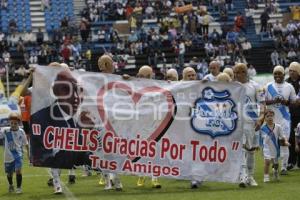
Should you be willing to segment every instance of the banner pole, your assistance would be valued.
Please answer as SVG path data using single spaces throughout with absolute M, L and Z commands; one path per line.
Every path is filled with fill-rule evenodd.
M 9 83 L 9 70 L 8 63 L 6 63 L 6 85 L 7 97 L 8 99 L 10 95 L 9 88 L 10 90 Z

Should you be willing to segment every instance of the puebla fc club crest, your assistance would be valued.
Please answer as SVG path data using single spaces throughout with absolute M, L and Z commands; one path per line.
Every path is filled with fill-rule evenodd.
M 210 136 L 213 138 L 220 136 L 224 136 L 229 135 L 234 131 L 237 125 L 237 121 L 238 119 L 236 110 L 236 106 L 234 102 L 230 97 L 231 96 L 230 92 L 226 90 L 218 92 L 211 88 L 207 86 L 202 92 L 202 97 L 196 100 L 195 105 L 191 112 L 191 126 L 197 133 L 201 134 L 205 134 Z

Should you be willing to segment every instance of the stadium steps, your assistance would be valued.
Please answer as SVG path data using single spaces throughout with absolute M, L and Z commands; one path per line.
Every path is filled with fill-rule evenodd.
M 45 24 L 45 28 L 47 32 L 51 32 L 56 29 L 59 29 L 61 26 L 61 22 L 64 17 L 68 17 L 67 18 L 72 20 L 74 16 L 74 7 L 73 0 L 63 0 L 65 1 L 57 0 L 51 0 L 50 6 L 49 8 L 45 8 L 44 16 Z M 68 21 L 71 23 L 73 22 Z
M 45 32 L 45 20 L 44 13 L 41 9 L 41 4 L 42 4 L 41 0 L 30 0 L 30 9 L 31 13 L 32 27 L 32 32 L 36 33 L 37 31 L 38 33 L 38 29 L 41 29 L 42 32 Z
M 78 23 L 79 24 L 81 20 L 81 12 L 86 6 L 85 1 L 81 0 L 73 0 L 74 6 L 74 14 L 76 18 L 76 20 Z
M 247 7 L 247 3 L 246 0 L 234 0 L 233 3 L 233 5 L 235 10 L 242 13 L 243 14 L 245 14 L 245 8 Z
M 300 1 L 298 0 L 288 0 L 290 1 L 284 0 L 277 0 L 276 3 L 282 11 L 286 12 L 290 12 L 290 6 L 300 6 Z

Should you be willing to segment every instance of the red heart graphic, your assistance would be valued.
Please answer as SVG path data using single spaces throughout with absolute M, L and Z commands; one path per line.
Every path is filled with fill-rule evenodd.
M 146 87 L 136 92 L 131 89 L 128 85 L 120 82 L 111 82 L 101 88 L 98 93 L 98 111 L 100 115 L 102 122 L 104 122 L 104 126 L 107 132 L 109 132 L 108 131 L 112 133 L 116 136 L 118 136 L 111 124 L 107 116 L 107 114 L 105 110 L 104 101 L 104 94 L 112 89 L 118 89 L 127 92 L 128 95 L 130 95 L 132 100 L 133 100 L 134 104 L 138 103 L 142 96 L 146 93 L 158 92 L 163 94 L 166 98 L 168 109 L 167 113 L 165 117 L 157 128 L 156 130 L 155 130 L 151 133 L 149 133 L 149 137 L 147 139 L 148 141 L 152 140 L 159 141 L 160 139 L 165 133 L 171 124 L 173 120 L 176 113 L 176 104 L 174 99 L 170 91 L 167 90 L 156 86 Z M 130 159 L 134 162 L 140 159 L 139 157 L 131 157 L 128 159 Z

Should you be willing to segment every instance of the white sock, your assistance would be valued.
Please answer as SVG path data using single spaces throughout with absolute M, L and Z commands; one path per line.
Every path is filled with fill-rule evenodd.
M 71 175 L 75 176 L 76 174 L 75 175 L 75 170 L 73 169 L 69 169 L 69 172 L 68 170 L 69 175 Z
M 243 181 L 245 180 L 247 176 L 247 172 L 246 159 L 246 150 L 244 149 L 242 149 L 242 156 L 241 160 L 242 158 L 242 163 L 240 167 L 240 180 Z
M 248 176 L 254 176 L 255 160 L 254 155 L 255 157 L 254 151 L 249 152 L 248 150 L 247 155 L 247 162 Z
M 287 146 L 281 146 L 280 149 L 280 153 L 282 161 L 282 165 L 281 168 L 282 170 L 286 170 L 287 169 L 289 154 L 289 150 Z
M 51 168 L 51 174 L 53 178 L 53 184 L 55 188 L 56 188 L 60 187 L 61 188 L 60 174 L 60 169 L 56 168 Z
M 269 174 L 264 174 L 264 178 L 269 178 Z

